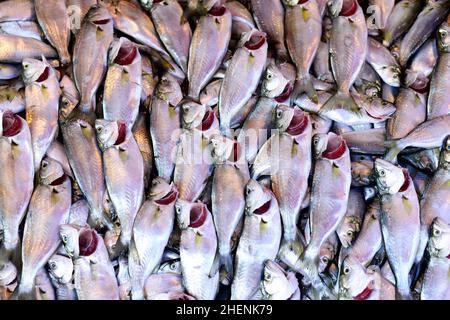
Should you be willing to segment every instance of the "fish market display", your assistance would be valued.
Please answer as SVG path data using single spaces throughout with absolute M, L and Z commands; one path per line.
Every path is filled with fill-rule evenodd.
M 0 300 L 450 300 L 450 0 L 51 0 L 0 0 Z

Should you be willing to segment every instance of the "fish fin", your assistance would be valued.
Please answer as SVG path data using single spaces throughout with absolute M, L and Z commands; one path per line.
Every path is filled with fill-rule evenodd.
M 343 92 L 338 92 L 333 96 L 321 107 L 319 111 L 319 115 L 323 114 L 325 111 L 329 111 L 339 109 L 343 109 L 349 112 L 354 113 L 359 116 L 362 116 L 362 109 L 355 101 L 351 94 L 341 93 Z
M 293 90 L 291 102 L 291 105 L 295 104 L 294 103 L 302 93 L 306 93 L 310 100 L 316 104 L 319 102 L 317 93 L 315 89 L 310 75 L 308 73 L 308 75 L 297 79 Z
M 211 264 L 211 269 L 209 273 L 209 277 L 212 278 L 216 275 L 219 270 L 220 266 L 220 262 L 221 258 L 219 253 L 217 249 L 212 265 Z
M 220 260 L 219 263 L 221 267 L 221 281 L 223 285 L 230 285 L 233 278 L 233 262 L 232 258 L 231 253 L 221 253 L 219 257 Z
M 296 239 L 292 241 L 284 240 L 283 238 L 278 255 L 280 260 L 282 261 L 290 267 L 295 270 L 297 269 L 297 265 L 300 258 L 304 252 L 306 242 L 302 235 L 297 231 Z
M 250 174 L 253 179 L 257 179 L 261 176 L 270 174 L 272 166 L 273 155 L 272 154 L 272 138 L 271 138 L 265 142 L 260 149 L 255 158 L 252 165 Z
M 399 144 L 399 140 L 387 140 L 389 141 L 385 141 L 384 145 L 388 148 L 388 151 L 384 157 L 385 160 L 388 161 L 393 162 L 397 162 L 397 156 L 403 149 Z

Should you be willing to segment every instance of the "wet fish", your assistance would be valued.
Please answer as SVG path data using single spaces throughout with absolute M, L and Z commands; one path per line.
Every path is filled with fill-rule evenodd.
M 35 22 L 31 21 L 11 21 L 7 22 L 0 22 L 0 33 L 35 39 L 43 42 L 42 36 L 42 32 L 39 25 Z
M 76 300 L 77 298 L 75 289 L 73 283 L 73 273 L 74 267 L 71 258 L 58 254 L 54 254 L 48 261 L 47 266 L 48 272 L 52 283 L 55 289 L 56 299 L 59 300 Z
M 338 227 L 336 231 L 339 237 L 341 243 L 344 248 L 351 246 L 354 241 L 357 237 L 361 228 L 363 217 L 366 210 L 365 205 L 365 201 L 363 192 L 359 189 L 351 188 L 349 194 L 347 211 L 343 220 Z
M 0 22 L 7 21 L 29 21 L 35 19 L 36 15 L 34 5 L 34 1 L 28 0 L 11 0 L 7 1 L 2 1 L 0 4 Z
M 411 63 L 407 70 L 405 72 L 405 85 L 417 89 L 422 89 L 427 88 L 429 81 L 429 76 L 431 75 L 436 64 L 439 56 L 436 39 L 432 38 L 427 41 L 412 58 Z
M 396 87 L 400 87 L 400 67 L 396 60 L 389 50 L 380 43 L 371 37 L 369 37 L 368 42 L 368 49 L 366 59 L 367 61 L 374 69 L 377 72 L 384 82 L 391 86 Z
M 21 63 L 23 59 L 28 58 L 40 59 L 42 55 L 47 58 L 53 58 L 57 57 L 57 53 L 52 47 L 41 41 L 33 38 L 23 37 L 13 35 L 5 34 L 0 34 L 0 62 L 7 63 Z
M 247 32 L 255 28 L 256 28 L 254 20 L 252 15 L 247 9 L 244 5 L 237 1 L 231 1 L 224 3 L 225 7 L 229 10 L 232 16 L 232 38 L 240 39 L 242 33 Z
M 272 260 L 267 260 L 264 265 L 263 276 L 260 287 L 262 298 L 262 300 L 299 300 L 300 296 L 300 291 L 297 280 L 294 273 L 290 271 L 286 271 L 278 264 Z
M 138 115 L 132 130 L 134 138 L 136 141 L 141 152 L 143 158 L 144 170 L 144 186 L 146 189 L 150 182 L 152 172 L 153 164 L 153 155 L 152 144 L 149 130 L 147 124 L 146 113 L 138 113 Z
M 353 152 L 364 154 L 376 154 L 381 155 L 386 152 L 386 147 L 384 146 L 386 139 L 386 132 L 385 128 L 375 128 L 366 130 L 347 132 L 342 134 L 342 136 L 345 140 L 350 150 Z

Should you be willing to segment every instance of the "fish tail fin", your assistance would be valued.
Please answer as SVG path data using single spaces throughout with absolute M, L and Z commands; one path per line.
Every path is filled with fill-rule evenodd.
M 287 240 L 283 239 L 280 248 L 279 253 L 279 259 L 293 269 L 296 269 L 299 260 L 304 251 L 305 246 L 305 242 L 301 234 L 298 231 L 294 240 Z
M 220 277 L 222 284 L 226 285 L 230 285 L 233 278 L 233 262 L 231 252 L 220 252 L 219 254 L 220 276 Z
M 311 100 L 312 101 L 317 104 L 318 102 L 318 96 L 313 84 L 311 76 L 308 74 L 297 79 L 293 90 L 291 104 L 293 105 L 294 103 L 302 93 L 306 93 Z
M 322 107 L 319 111 L 319 113 L 326 110 L 343 109 L 356 114 L 361 114 L 361 109 L 355 101 L 351 94 L 342 92 L 338 92 L 328 100 Z
M 397 156 L 403 149 L 400 144 L 399 141 L 401 140 L 387 140 L 389 141 L 385 141 L 384 146 L 389 149 L 384 157 L 384 158 L 386 161 L 395 162 L 397 161 Z
M 280 43 L 276 43 L 274 47 L 276 52 L 277 62 L 281 63 L 286 62 L 288 61 L 288 57 L 289 55 L 286 47 L 284 43 L 282 42 L 278 42 Z
M 11 298 L 13 300 L 35 300 L 36 298 L 34 292 L 34 276 L 32 276 L 30 272 L 22 271 L 22 276 L 18 287 L 15 291 Z
M 144 288 L 140 287 L 142 286 L 136 287 L 138 286 L 132 286 L 131 291 L 131 299 L 134 300 L 145 300 L 145 297 Z

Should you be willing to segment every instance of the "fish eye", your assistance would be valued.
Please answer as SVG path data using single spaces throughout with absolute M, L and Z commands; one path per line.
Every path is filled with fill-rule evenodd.
M 49 266 L 51 270 L 55 270 L 57 266 L 55 262 L 51 262 L 50 261 Z
M 314 145 L 317 145 L 319 141 L 319 139 L 314 139 L 313 142 Z
M 328 264 L 328 260 L 329 261 L 327 257 L 325 256 L 324 255 L 321 259 L 321 260 L 324 264 Z
M 68 238 L 66 234 L 62 234 L 61 237 L 61 238 L 63 242 L 63 243 L 67 243 Z
M 265 280 L 270 282 L 272 279 L 272 275 L 270 273 L 266 273 L 265 276 Z
M 442 38 L 446 38 L 446 37 L 448 33 L 446 30 L 442 29 L 441 30 L 440 28 L 439 33 L 441 37 Z
M 343 273 L 347 275 L 348 273 L 349 275 L 350 270 L 351 269 L 347 266 L 345 266 L 343 270 Z
M 176 268 L 176 263 L 174 262 L 170 264 L 170 268 L 171 270 L 175 270 Z
M 277 110 L 276 116 L 278 117 L 276 118 L 281 118 L 283 114 L 282 110 Z
M 379 173 L 380 176 L 383 177 L 385 176 L 385 171 L 384 170 L 380 170 Z
M 96 131 L 99 133 L 101 133 L 103 129 L 101 128 L 103 127 L 96 127 Z
M 181 212 L 181 208 L 178 206 L 176 206 L 176 211 L 179 215 Z
M 438 237 L 440 234 L 441 233 L 440 230 L 436 229 L 433 230 L 433 235 L 436 237 Z
M 274 78 L 273 77 L 272 73 L 268 72 L 266 76 L 266 79 L 270 80 L 270 79 Z
M 249 187 L 247 187 L 246 190 L 246 195 L 249 195 L 252 191 L 253 190 Z
M 353 231 L 352 230 L 348 230 L 347 232 L 347 236 L 352 237 L 353 235 Z

